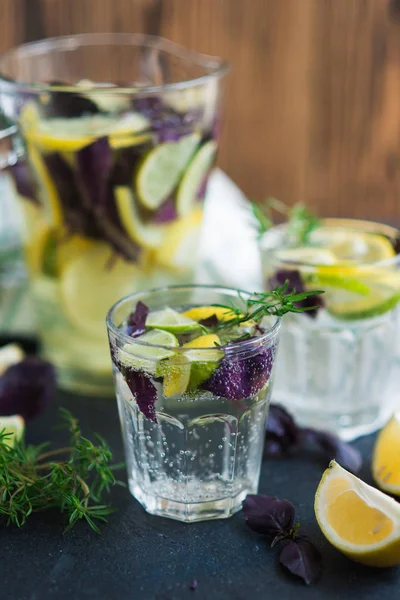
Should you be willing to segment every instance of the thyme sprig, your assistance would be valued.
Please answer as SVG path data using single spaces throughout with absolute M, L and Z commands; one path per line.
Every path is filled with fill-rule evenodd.
M 106 517 L 114 510 L 103 502 L 103 497 L 116 482 L 113 471 L 122 465 L 111 466 L 112 454 L 108 445 L 100 436 L 96 435 L 97 443 L 95 444 L 82 435 L 78 420 L 67 410 L 61 408 L 61 415 L 70 436 L 69 445 L 63 448 L 51 449 L 48 443 L 27 446 L 21 441 L 16 441 L 14 446 L 9 445 L 10 434 L 4 430 L 0 432 L 0 515 L 7 525 L 15 525 L 21 528 L 31 514 L 51 509 L 56 509 L 65 514 L 67 522 L 65 531 L 70 530 L 79 520 L 85 520 L 94 532 L 101 533 L 95 521 L 107 522 Z
M 251 210 L 257 222 L 258 234 L 259 238 L 274 225 L 273 216 L 274 211 L 283 216 L 287 219 L 287 233 L 290 240 L 297 245 L 303 245 L 308 242 L 311 234 L 321 223 L 320 219 L 314 214 L 302 203 L 296 203 L 292 206 L 287 205 L 281 201 L 271 197 L 260 204 L 251 202 Z

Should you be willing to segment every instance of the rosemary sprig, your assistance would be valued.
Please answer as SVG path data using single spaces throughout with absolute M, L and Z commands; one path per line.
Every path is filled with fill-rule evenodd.
M 66 515 L 67 521 L 65 531 L 69 530 L 80 520 L 84 519 L 95 532 L 101 533 L 95 521 L 107 522 L 106 518 L 113 510 L 110 506 L 103 504 L 103 497 L 116 482 L 113 471 L 122 465 L 110 466 L 112 455 L 107 443 L 97 434 L 97 445 L 82 435 L 78 421 L 66 409 L 60 409 L 65 428 L 70 432 L 70 442 L 66 448 L 50 449 L 48 443 L 35 446 L 25 446 L 23 442 L 16 442 L 13 448 L 6 444 L 10 435 L 3 430 L 0 434 L 0 515 L 8 525 L 22 526 L 31 514 L 49 509 L 57 509 Z
M 315 215 L 302 203 L 297 203 L 290 207 L 275 198 L 269 198 L 264 202 L 260 204 L 251 202 L 251 210 L 257 222 L 258 232 L 258 237 L 260 237 L 274 225 L 273 216 L 274 211 L 287 218 L 287 231 L 289 239 L 296 245 L 305 245 L 309 240 L 310 235 L 321 223 L 320 219 Z
M 302 303 L 311 297 L 325 293 L 321 290 L 313 290 L 297 293 L 295 289 L 288 292 L 289 281 L 287 281 L 281 286 L 279 286 L 270 291 L 253 293 L 247 300 L 242 299 L 245 305 L 244 309 L 233 302 L 229 306 L 218 304 L 212 305 L 227 309 L 226 310 L 235 314 L 232 318 L 219 322 L 216 326 L 208 328 L 209 332 L 221 331 L 228 332 L 239 326 L 247 323 L 253 327 L 257 328 L 266 316 L 274 316 L 281 317 L 289 312 L 294 313 L 301 313 L 306 311 L 315 310 L 316 306 L 303 306 Z M 235 341 L 243 338 L 243 333 L 240 338 L 236 338 Z

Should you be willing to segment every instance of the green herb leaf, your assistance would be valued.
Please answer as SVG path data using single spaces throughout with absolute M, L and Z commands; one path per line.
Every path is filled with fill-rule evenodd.
M 61 409 L 62 420 L 70 435 L 69 447 L 49 449 L 49 444 L 25 447 L 24 442 L 17 442 L 13 448 L 6 444 L 8 434 L 0 431 L 0 514 L 7 525 L 23 526 L 30 514 L 54 508 L 65 514 L 67 521 L 66 531 L 70 530 L 79 520 L 84 520 L 95 532 L 101 533 L 95 521 L 106 522 L 106 516 L 113 512 L 112 508 L 103 503 L 104 494 L 109 492 L 111 487 L 117 483 L 113 473 L 115 466 L 110 465 L 112 454 L 106 442 L 98 435 L 96 444 L 82 436 L 78 420 L 65 409 Z

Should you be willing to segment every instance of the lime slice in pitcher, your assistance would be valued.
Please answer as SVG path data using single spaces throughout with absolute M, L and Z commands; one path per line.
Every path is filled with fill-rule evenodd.
M 151 210 L 155 210 L 167 199 L 178 183 L 187 165 L 200 142 L 200 135 L 196 133 L 192 133 L 183 137 L 179 140 L 175 142 L 166 142 L 159 145 L 149 152 L 143 161 L 138 171 L 136 181 L 136 187 L 139 198 L 143 206 Z
M 189 165 L 183 177 L 178 189 L 177 200 L 177 211 L 180 216 L 188 214 L 196 200 L 198 192 L 203 182 L 213 163 L 217 148 L 217 143 L 212 140 L 203 145 L 194 156 Z

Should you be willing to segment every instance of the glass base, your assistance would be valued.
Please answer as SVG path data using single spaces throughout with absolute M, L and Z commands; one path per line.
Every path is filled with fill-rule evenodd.
M 231 517 L 242 508 L 242 503 L 248 494 L 255 494 L 258 490 L 250 489 L 242 490 L 235 495 L 224 498 L 211 500 L 207 501 L 203 500 L 197 503 L 190 503 L 182 502 L 147 493 L 130 479 L 129 484 L 129 489 L 132 495 L 143 507 L 150 514 L 185 522 L 192 522 L 216 519 L 222 519 Z
M 81 370 L 71 367 L 56 367 L 57 373 L 57 381 L 58 387 L 65 391 L 69 391 L 83 395 L 101 397 L 106 397 L 115 398 L 115 393 L 111 374 L 97 374 L 92 372 Z
M 364 407 L 357 411 L 346 413 L 337 413 L 318 411 L 313 408 L 307 410 L 303 403 L 301 405 L 294 398 L 278 392 L 274 394 L 273 402 L 280 404 L 292 414 L 300 426 L 309 427 L 331 431 L 345 441 L 352 441 L 359 437 L 373 433 L 382 427 L 390 417 L 393 410 L 391 405 L 379 406 L 375 405 L 368 408 Z

